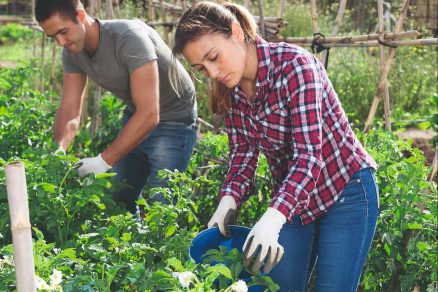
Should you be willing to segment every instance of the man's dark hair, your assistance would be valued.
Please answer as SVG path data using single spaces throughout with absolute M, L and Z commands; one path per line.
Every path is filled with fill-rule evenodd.
M 44 22 L 56 13 L 58 13 L 63 16 L 70 18 L 73 22 L 77 23 L 77 19 L 76 17 L 77 13 L 77 9 L 83 6 L 79 0 L 37 0 L 35 4 L 35 17 L 38 22 Z

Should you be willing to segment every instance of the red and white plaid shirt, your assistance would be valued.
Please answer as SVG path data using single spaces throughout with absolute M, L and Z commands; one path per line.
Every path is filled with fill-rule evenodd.
M 266 156 L 273 178 L 273 184 L 270 206 L 278 210 L 290 220 L 295 215 L 300 215 L 303 224 L 310 223 L 323 213 L 337 200 L 352 175 L 361 168 L 369 167 L 376 168 L 376 163 L 361 145 L 351 128 L 345 113 L 323 66 L 312 54 L 300 47 L 285 43 L 269 43 L 258 36 L 256 43 L 258 62 L 258 68 L 256 84 L 256 94 L 251 105 L 238 84 L 231 96 L 232 107 L 225 119 L 228 134 L 230 151 L 228 172 L 219 196 L 230 195 L 234 197 L 239 206 L 254 193 L 254 179 L 260 151 Z

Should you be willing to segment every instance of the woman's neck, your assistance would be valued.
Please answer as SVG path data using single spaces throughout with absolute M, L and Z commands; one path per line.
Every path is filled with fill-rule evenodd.
M 255 87 L 257 76 L 258 66 L 258 62 L 256 46 L 253 44 L 247 44 L 246 64 L 240 84 L 241 88 L 245 94 L 247 98 L 251 103 L 254 98 L 256 91 L 256 85 Z

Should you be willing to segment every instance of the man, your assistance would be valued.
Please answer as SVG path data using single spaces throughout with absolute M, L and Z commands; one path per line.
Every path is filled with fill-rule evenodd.
M 104 173 L 112 167 L 118 180 L 124 183 L 125 187 L 115 192 L 114 197 L 116 201 L 125 203 L 128 210 L 134 213 L 137 209 L 136 202 L 146 182 L 148 187 L 164 186 L 165 182 L 157 178 L 157 172 L 162 169 L 185 171 L 196 140 L 196 103 L 194 86 L 188 74 L 178 61 L 172 62 L 170 50 L 155 30 L 138 20 L 101 20 L 93 18 L 87 13 L 79 0 L 36 0 L 35 15 L 41 27 L 48 36 L 54 38 L 63 49 L 62 58 L 64 70 L 61 105 L 56 115 L 54 129 L 55 139 L 63 150 L 67 149 L 75 136 L 79 126 L 81 109 L 87 76 L 104 88 L 123 100 L 126 105 L 124 113 L 123 126 L 117 138 L 102 152 L 97 156 L 80 160 L 78 171 L 80 175 Z M 168 71 L 172 65 L 177 78 L 174 82 L 170 81 Z M 162 195 L 157 195 L 150 203 L 154 201 L 167 202 Z M 176 91 L 174 84 L 178 85 Z

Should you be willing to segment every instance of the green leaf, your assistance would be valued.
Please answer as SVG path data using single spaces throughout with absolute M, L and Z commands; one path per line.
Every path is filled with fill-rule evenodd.
M 121 238 L 123 241 L 128 242 L 132 239 L 130 238 L 132 238 L 131 233 L 123 233 L 122 237 Z
M 171 258 L 170 258 L 166 261 L 168 265 L 174 268 L 176 272 L 184 271 L 184 268 L 181 262 L 181 261 L 174 257 L 173 257 Z
M 168 237 L 174 234 L 177 229 L 177 226 L 175 225 L 171 225 L 173 226 L 169 226 L 166 231 L 165 236 Z
M 422 225 L 419 223 L 407 223 L 406 225 L 406 229 L 416 230 L 421 229 Z
M 428 245 L 426 243 L 422 242 L 418 242 L 417 244 L 417 248 L 420 252 L 425 251 L 428 247 Z
M 221 265 L 214 265 L 216 266 L 212 266 L 208 267 L 207 271 L 211 273 L 214 272 L 220 273 L 222 275 L 229 279 L 232 279 L 232 274 L 229 268 L 225 266 Z
M 56 188 L 58 188 L 54 185 L 49 183 L 43 183 L 39 185 L 44 189 L 44 191 L 51 193 L 55 193 L 56 192 Z

